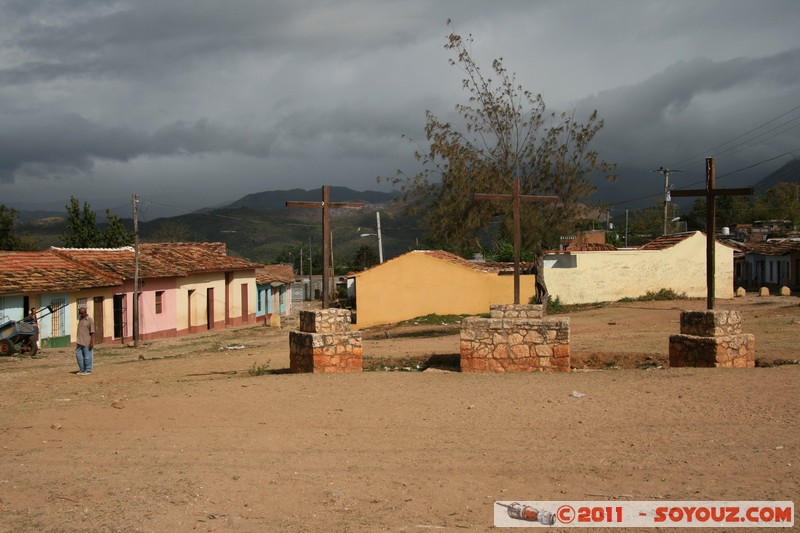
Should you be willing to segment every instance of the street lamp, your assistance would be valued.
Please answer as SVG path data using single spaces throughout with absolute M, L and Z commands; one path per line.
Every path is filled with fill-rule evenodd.
M 384 262 L 383 251 L 381 230 L 380 217 L 380 213 L 376 212 L 377 229 L 377 233 L 364 233 L 360 234 L 360 237 L 376 236 L 378 237 L 379 253 L 379 260 L 381 264 Z

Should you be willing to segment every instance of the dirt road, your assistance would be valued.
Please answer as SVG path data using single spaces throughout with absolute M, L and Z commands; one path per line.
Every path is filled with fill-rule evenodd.
M 0 359 L 0 531 L 423 531 L 431 528 L 490 530 L 495 500 L 618 499 L 727 500 L 796 500 L 800 490 L 800 386 L 800 364 L 737 370 L 656 368 L 666 361 L 668 335 L 678 332 L 679 309 L 702 308 L 704 301 L 620 304 L 571 314 L 573 363 L 580 370 L 568 374 L 480 375 L 451 372 L 368 372 L 350 375 L 249 375 L 253 365 L 288 368 L 288 329 L 246 328 L 151 344 L 140 348 L 100 346 L 93 376 L 76 376 L 74 357 L 69 350 L 47 350 L 40 359 Z M 743 311 L 745 331 L 756 334 L 757 357 L 764 361 L 800 359 L 797 333 L 800 322 L 800 299 L 773 297 L 720 302 Z M 434 337 L 425 336 L 428 326 L 366 330 L 364 355 L 376 359 L 395 357 L 419 358 L 457 353 L 459 340 L 443 325 Z

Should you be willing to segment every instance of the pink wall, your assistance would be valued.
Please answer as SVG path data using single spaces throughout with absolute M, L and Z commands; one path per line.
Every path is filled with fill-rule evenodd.
M 174 335 L 177 328 L 176 282 L 175 278 L 152 278 L 144 280 L 140 288 L 139 311 L 139 328 L 140 338 L 170 336 Z M 132 305 L 133 297 L 133 282 L 128 282 L 123 287 L 124 292 L 128 293 L 128 335 L 132 335 L 133 313 Z M 156 314 L 156 292 L 163 291 L 162 298 L 161 313 Z

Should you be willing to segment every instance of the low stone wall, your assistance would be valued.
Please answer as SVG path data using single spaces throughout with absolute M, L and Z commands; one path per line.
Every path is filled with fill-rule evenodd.
M 755 366 L 755 337 L 751 334 L 742 333 L 740 312 L 736 311 L 682 311 L 681 316 L 680 334 L 669 336 L 669 353 L 670 367 L 707 367 L 746 368 Z
M 569 318 L 543 318 L 541 306 L 523 305 L 492 305 L 490 318 L 471 317 L 462 321 L 460 340 L 460 359 L 462 372 L 501 372 L 570 371 L 570 356 L 569 341 L 570 329 Z
M 317 373 L 344 372 L 360 372 L 362 368 L 362 341 L 360 332 L 351 330 L 350 310 L 324 309 L 324 310 L 300 311 L 300 331 L 290 331 L 289 337 L 290 349 L 290 371 L 294 373 L 312 372 Z

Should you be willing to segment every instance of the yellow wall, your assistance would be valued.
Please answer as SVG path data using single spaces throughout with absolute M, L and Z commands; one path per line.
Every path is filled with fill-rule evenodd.
M 177 312 L 177 330 L 182 331 L 190 327 L 203 326 L 207 324 L 207 289 L 212 287 L 214 296 L 213 309 L 214 314 L 213 323 L 220 324 L 225 322 L 226 293 L 225 272 L 214 272 L 203 274 L 197 274 L 178 279 L 176 300 Z M 232 273 L 230 284 L 229 305 L 230 305 L 229 318 L 233 320 L 243 321 L 248 317 L 242 317 L 242 309 L 241 286 L 244 284 L 248 286 L 248 314 L 255 315 L 257 305 L 255 277 L 254 270 L 248 271 L 236 271 Z M 195 291 L 193 296 L 191 324 L 189 322 L 189 304 L 188 300 L 190 289 Z
M 102 289 L 93 289 L 70 293 L 68 308 L 69 331 L 71 342 L 75 342 L 77 337 L 77 326 L 79 318 L 77 300 L 85 298 L 87 301 L 87 312 L 89 317 L 94 318 L 94 297 L 104 297 L 103 312 L 103 331 L 96 331 L 95 342 L 99 344 L 102 339 L 113 337 L 114 326 L 113 301 L 113 297 L 116 292 L 116 288 L 104 288 Z
M 430 314 L 473 314 L 488 313 L 490 304 L 504 304 L 513 303 L 513 275 L 499 276 L 495 273 L 484 273 L 418 252 L 410 252 L 355 276 L 357 328 L 396 322 Z M 533 275 L 525 275 L 521 278 L 520 303 L 527 303 L 535 291 Z
M 247 285 L 247 291 L 248 315 L 255 315 L 257 308 L 257 300 L 255 276 L 254 271 L 237 271 L 233 273 L 233 278 L 231 284 L 231 318 L 240 318 L 245 321 L 248 317 L 243 317 L 242 298 L 242 285 Z
M 178 331 L 186 330 L 191 326 L 199 326 L 207 324 L 207 311 L 208 307 L 207 296 L 207 288 L 213 288 L 214 298 L 213 308 L 214 314 L 212 322 L 225 322 L 225 294 L 226 286 L 224 273 L 215 272 L 204 274 L 197 274 L 178 279 L 176 299 L 177 313 L 177 322 L 176 326 Z M 190 290 L 194 290 L 192 308 L 191 325 L 189 321 L 189 305 L 188 296 Z
M 649 291 L 656 292 L 661 289 L 671 289 L 679 293 L 684 292 L 690 297 L 705 297 L 707 292 L 706 285 L 706 236 L 698 232 L 674 246 L 663 250 L 624 250 L 597 252 L 574 252 L 577 268 L 545 268 L 544 277 L 550 295 L 554 298 L 558 296 L 563 304 L 587 303 L 619 300 L 624 297 L 638 297 Z M 733 298 L 733 250 L 717 242 L 715 250 L 715 298 Z

